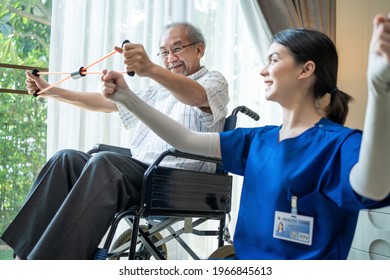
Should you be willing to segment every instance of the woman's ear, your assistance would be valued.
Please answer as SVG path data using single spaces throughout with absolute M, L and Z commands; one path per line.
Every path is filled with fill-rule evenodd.
M 314 75 L 316 65 L 315 64 L 313 61 L 308 61 L 304 64 L 303 65 L 301 69 L 301 72 L 299 76 L 301 78 L 306 78 L 311 76 Z

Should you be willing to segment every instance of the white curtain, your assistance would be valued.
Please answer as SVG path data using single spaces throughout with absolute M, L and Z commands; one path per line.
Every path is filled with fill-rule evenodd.
M 263 80 L 259 74 L 266 56 L 266 47 L 269 43 L 270 34 L 256 1 L 222 0 L 196 0 L 192 1 L 172 0 L 54 0 L 53 4 L 50 64 L 50 71 L 67 71 L 72 72 L 87 65 L 111 51 L 115 45 L 121 45 L 124 39 L 143 44 L 151 59 L 156 63 L 160 63 L 157 55 L 159 38 L 165 24 L 177 21 L 187 21 L 199 27 L 206 37 L 206 53 L 201 63 L 211 70 L 218 70 L 223 73 L 229 83 L 231 101 L 229 107 L 231 112 L 237 105 L 244 105 L 259 113 L 262 120 L 255 122 L 246 117 L 240 117 L 238 126 L 257 126 L 267 124 L 281 124 L 280 110 L 276 105 L 264 100 Z M 133 132 L 124 130 L 117 114 L 89 112 L 61 102 L 49 100 L 48 119 L 48 138 L 47 157 L 64 147 L 88 151 L 96 142 L 128 147 Z M 81 91 L 98 91 L 100 86 L 99 75 L 91 75 L 75 80 L 71 79 L 61 84 L 63 88 Z M 205 258 L 217 247 L 215 238 L 205 242 L 203 238 L 188 236 L 187 238 L 200 256 Z M 123 58 L 118 53 L 90 68 L 89 71 L 99 71 L 105 68 L 123 71 Z M 234 197 L 230 229 L 233 234 L 241 188 L 241 178 L 235 176 Z M 133 91 L 142 88 L 153 82 L 146 78 L 126 77 Z M 172 258 L 184 258 L 180 250 L 174 247 L 169 249 L 169 253 Z M 53 83 L 61 78 L 60 76 L 50 76 L 49 81 Z

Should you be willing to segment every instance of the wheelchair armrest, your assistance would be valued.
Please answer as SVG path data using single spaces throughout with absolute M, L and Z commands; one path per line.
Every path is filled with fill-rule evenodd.
M 92 154 L 97 153 L 103 151 L 108 151 L 117 153 L 122 154 L 130 155 L 131 157 L 131 150 L 128 148 L 120 147 L 111 145 L 103 144 L 95 144 L 92 149 L 87 152 L 88 154 Z
M 169 149 L 160 154 L 160 156 L 152 163 L 150 167 L 153 168 L 158 166 L 165 157 L 170 156 L 183 158 L 196 160 L 214 163 L 221 164 L 222 162 L 221 158 L 217 158 L 199 155 L 195 154 L 187 153 L 179 151 L 174 148 L 169 148 Z

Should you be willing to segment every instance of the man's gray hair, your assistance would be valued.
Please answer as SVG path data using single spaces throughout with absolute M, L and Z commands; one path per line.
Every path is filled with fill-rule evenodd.
M 187 31 L 189 38 L 190 42 L 193 43 L 201 43 L 205 46 L 206 46 L 206 42 L 204 36 L 200 30 L 200 29 L 189 23 L 185 22 L 175 22 L 173 23 L 168 24 L 164 27 L 164 31 L 163 33 L 167 30 L 174 27 L 184 27 Z M 161 39 L 160 42 L 161 44 Z

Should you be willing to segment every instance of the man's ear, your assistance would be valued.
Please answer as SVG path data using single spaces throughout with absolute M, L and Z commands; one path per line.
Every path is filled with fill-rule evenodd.
M 198 43 L 196 47 L 197 49 L 197 53 L 198 59 L 201 59 L 202 58 L 204 54 L 205 48 L 204 44 L 200 43 L 199 44 Z
M 312 61 L 308 61 L 302 66 L 301 71 L 299 77 L 300 78 L 306 78 L 311 76 L 314 75 L 315 70 L 316 66 L 314 62 Z

